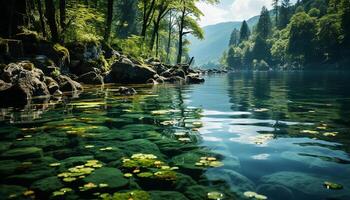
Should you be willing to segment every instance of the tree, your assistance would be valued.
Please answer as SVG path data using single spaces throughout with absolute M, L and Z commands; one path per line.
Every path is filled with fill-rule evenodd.
M 56 10 L 54 4 L 53 0 L 45 0 L 46 14 L 46 16 L 50 29 L 52 41 L 57 42 L 59 42 L 59 36 L 56 22 L 55 11 Z
M 267 39 L 271 34 L 272 25 L 271 24 L 271 20 L 269 14 L 269 12 L 266 7 L 263 7 L 261 12 L 259 20 L 257 26 L 256 31 L 257 35 L 261 37 L 263 39 Z
M 66 0 L 59 0 L 59 4 L 60 18 L 60 25 L 62 30 L 65 30 L 65 26 L 66 14 Z
M 258 35 L 257 34 L 252 52 L 253 58 L 259 60 L 264 60 L 268 62 L 271 60 L 271 56 L 270 49 L 271 48 L 267 42 L 265 38 L 262 37 L 264 36 Z
M 249 39 L 250 33 L 250 32 L 247 22 L 244 20 L 242 23 L 240 30 L 240 43 L 244 41 Z
M 104 36 L 104 40 L 107 42 L 108 42 L 111 30 L 111 26 L 113 17 L 113 6 L 114 0 L 108 0 L 107 9 L 107 14 L 105 30 Z
M 344 43 L 348 50 L 349 52 L 350 46 L 350 1 L 348 0 L 342 0 L 341 5 L 341 13 L 340 11 L 341 19 L 341 26 L 343 30 L 344 38 Z
M 275 16 L 275 21 L 276 27 L 278 23 L 279 11 L 279 0 L 272 0 L 272 4 Z
M 155 6 L 156 0 L 142 0 L 140 4 L 141 4 L 140 6 L 142 10 L 142 24 L 141 35 L 145 40 L 146 34 L 147 28 L 148 28 L 152 20 L 155 10 Z
M 126 38 L 132 34 L 137 34 L 137 29 L 138 23 L 137 19 L 138 13 L 138 9 L 137 5 L 138 1 L 136 0 L 119 0 L 116 2 L 116 6 L 115 6 L 117 10 L 115 11 L 116 15 L 114 19 L 116 19 L 113 21 L 117 21 L 116 25 L 116 29 L 117 35 L 121 38 L 125 39 Z
M 44 18 L 42 8 L 42 4 L 41 0 L 37 0 L 37 4 L 39 15 L 41 30 L 44 37 L 46 37 L 46 31 Z
M 229 43 L 229 46 L 236 45 L 238 45 L 239 41 L 239 37 L 240 33 L 236 28 L 232 31 Z
M 290 0 L 282 0 L 282 1 L 279 14 L 278 28 L 281 29 L 285 28 L 289 22 L 290 16 Z
M 304 12 L 300 12 L 293 16 L 289 25 L 290 32 L 289 35 L 288 48 L 288 52 L 293 56 L 300 61 L 307 63 L 311 61 L 313 57 L 316 37 L 317 27 L 316 19 L 311 17 Z
M 342 32 L 341 27 L 341 23 L 338 15 L 334 14 L 330 14 L 332 15 L 326 15 L 319 20 L 319 24 L 318 37 L 318 44 L 321 48 L 321 50 L 328 60 L 328 59 L 332 59 L 337 56 L 338 48 L 341 44 L 341 40 L 340 40 Z
M 226 60 L 228 67 L 229 67 L 233 69 L 238 69 L 242 68 L 242 50 L 238 47 L 231 46 L 227 54 Z

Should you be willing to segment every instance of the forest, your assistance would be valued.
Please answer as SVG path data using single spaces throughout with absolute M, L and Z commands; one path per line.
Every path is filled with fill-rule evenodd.
M 246 22 L 243 22 L 240 31 L 236 29 L 232 32 L 228 50 L 221 58 L 221 65 L 231 69 L 255 69 L 259 70 L 276 69 L 321 69 L 325 68 L 330 69 L 348 69 L 350 50 L 350 1 L 346 0 L 298 0 L 295 4 L 291 4 L 290 0 L 273 0 L 273 9 L 269 11 L 266 7 L 262 8 L 258 23 L 251 31 Z
M 137 58 L 143 58 L 156 57 L 167 63 L 178 63 L 189 61 L 188 55 L 186 47 L 188 42 L 184 36 L 191 34 L 199 38 L 204 38 L 203 33 L 198 24 L 199 18 L 203 15 L 196 5 L 197 0 L 104 0 L 25 0 L 21 1 L 14 1 L 3 3 L 2 12 L 5 16 L 9 16 L 9 20 L 5 20 L 1 22 L 1 37 L 6 38 L 14 38 L 21 33 L 35 33 L 39 38 L 48 40 L 56 43 L 65 44 L 75 42 L 96 42 L 106 44 L 124 53 Z M 207 3 L 213 3 L 218 2 L 215 0 L 206 0 Z

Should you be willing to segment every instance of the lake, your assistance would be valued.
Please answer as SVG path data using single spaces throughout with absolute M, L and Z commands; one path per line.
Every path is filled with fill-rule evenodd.
M 132 96 L 120 96 L 117 92 L 117 86 L 109 85 L 103 87 L 87 87 L 84 92 L 71 98 L 66 97 L 48 101 L 36 100 L 22 109 L 7 108 L 1 109 L 0 120 L 0 174 L 2 178 L 0 182 L 0 199 L 170 199 L 188 199 L 192 200 L 209 199 L 278 199 L 289 200 L 350 199 L 350 74 L 342 72 L 239 72 L 226 74 L 207 76 L 205 84 L 193 85 L 133 85 L 139 94 Z

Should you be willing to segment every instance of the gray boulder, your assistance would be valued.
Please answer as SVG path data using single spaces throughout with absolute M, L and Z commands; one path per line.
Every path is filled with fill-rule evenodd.
M 112 65 L 112 69 L 110 73 L 111 78 L 113 83 L 145 83 L 157 73 L 154 70 L 149 67 L 135 64 L 131 62 L 131 61 L 127 59 L 123 59 L 122 62 L 117 62 Z

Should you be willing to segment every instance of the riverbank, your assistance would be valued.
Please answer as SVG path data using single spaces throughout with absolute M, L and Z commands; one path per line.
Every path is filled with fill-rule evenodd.
M 69 93 L 75 95 L 84 89 L 83 84 L 103 85 L 107 83 L 132 84 L 150 84 L 173 83 L 181 83 L 188 84 L 205 82 L 201 76 L 202 71 L 193 69 L 187 64 L 169 65 L 163 63 L 157 59 L 152 58 L 146 59 L 136 59 L 130 56 L 124 54 L 101 42 L 92 41 L 67 43 L 63 45 L 49 42 L 38 37 L 35 32 L 24 32 L 16 35 L 16 39 L 0 39 L 0 101 L 1 107 L 26 104 L 32 97 L 59 96 Z M 128 95 L 133 93 L 121 88 L 121 92 L 125 91 Z

